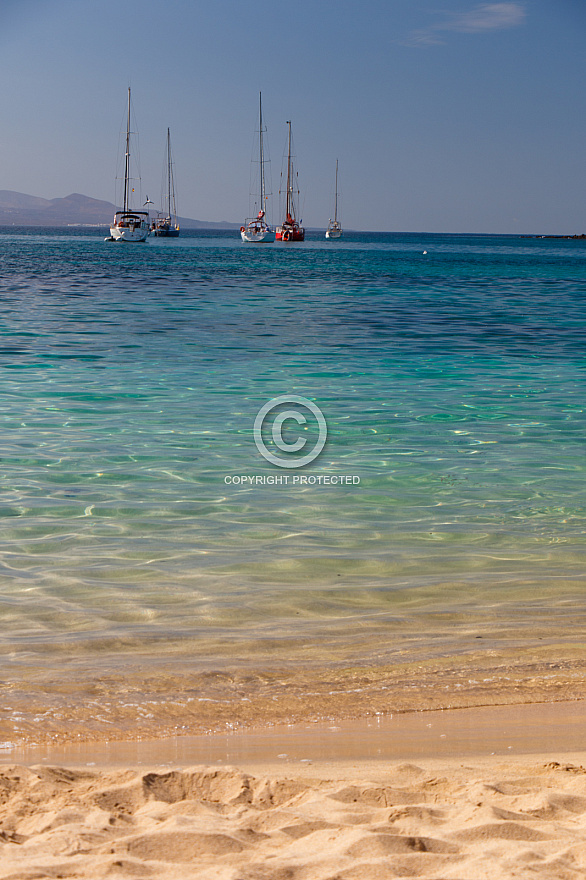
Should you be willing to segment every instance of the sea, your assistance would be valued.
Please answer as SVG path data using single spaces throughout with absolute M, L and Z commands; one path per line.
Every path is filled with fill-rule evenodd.
M 57 704 L 117 693 L 160 675 L 157 693 L 194 692 L 199 703 L 229 701 L 221 687 L 238 687 L 238 700 L 261 703 L 266 720 L 278 688 L 295 690 L 300 705 L 319 679 L 416 664 L 422 673 L 451 664 L 465 669 L 469 657 L 529 656 L 552 665 L 583 641 L 585 615 L 585 445 L 586 241 L 525 236 L 347 232 L 336 242 L 310 231 L 304 243 L 246 244 L 236 231 L 182 231 L 180 239 L 131 244 L 105 242 L 103 228 L 4 228 L 0 230 L 0 520 L 0 659 L 4 684 L 25 721 L 27 698 L 46 719 Z

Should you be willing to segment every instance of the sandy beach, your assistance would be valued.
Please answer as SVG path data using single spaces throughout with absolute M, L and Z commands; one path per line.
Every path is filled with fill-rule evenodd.
M 577 702 L 423 712 L 330 725 L 306 724 L 223 735 L 30 747 L 4 753 L 0 768 L 1 880 L 43 880 L 47 878 L 175 878 L 179 880 L 378 880 L 382 878 L 416 877 L 451 880 L 534 878 L 569 880 L 586 876 L 586 704 Z
M 203 766 L 170 770 L 105 770 L 9 765 L 0 772 L 2 854 L 0 874 L 3 880 L 40 880 L 44 878 L 195 878 L 221 880 L 365 880 L 405 877 L 463 880 L 523 878 L 582 878 L 586 872 L 586 753 L 555 761 L 550 754 L 528 758 L 457 761 L 325 763 L 282 768 L 259 765 L 249 768 Z
M 562 645 L 555 651 L 469 653 L 463 665 L 456 657 L 408 662 L 394 667 L 345 667 L 253 670 L 242 667 L 196 675 L 179 664 L 161 664 L 148 676 L 129 663 L 116 674 L 99 673 L 83 663 L 43 670 L 39 665 L 15 673 L 0 715 L 0 880 L 161 878 L 215 880 L 374 880 L 401 877 L 459 880 L 534 878 L 569 880 L 586 876 L 586 702 L 582 699 L 583 661 L 576 645 Z

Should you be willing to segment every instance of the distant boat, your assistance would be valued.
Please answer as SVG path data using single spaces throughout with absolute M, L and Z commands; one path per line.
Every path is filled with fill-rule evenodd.
M 128 91 L 128 101 L 126 143 L 123 204 L 123 210 L 115 212 L 113 224 L 110 228 L 111 238 L 106 240 L 114 241 L 137 242 L 145 241 L 149 233 L 149 215 L 147 211 L 134 210 L 130 206 L 132 192 L 130 172 L 130 126 L 131 104 L 131 90 L 129 86 Z
M 275 233 L 270 227 L 266 220 L 266 204 L 267 200 L 265 180 L 265 167 L 263 133 L 267 130 L 263 128 L 262 109 L 262 95 L 259 94 L 259 170 L 260 177 L 259 208 L 258 215 L 254 218 L 248 218 L 244 220 L 244 225 L 240 227 L 240 231 L 242 240 L 248 242 L 273 242 L 275 239 Z
M 155 236 L 164 237 L 175 237 L 179 236 L 180 230 L 176 211 L 173 166 L 171 150 L 170 131 L 168 127 L 167 134 L 167 139 L 165 169 L 165 191 L 163 195 L 163 212 L 153 220 L 151 230 Z
M 297 182 L 297 177 L 293 167 L 291 148 L 291 121 L 288 121 L 288 149 L 287 172 L 286 195 L 286 214 L 285 219 L 281 225 L 276 228 L 276 241 L 288 241 L 295 242 L 304 241 L 305 233 L 305 229 L 300 226 L 296 218 L 295 196 L 299 197 L 299 190 L 295 191 L 294 188 Z
M 338 208 L 338 160 L 336 160 L 335 189 L 335 203 L 334 220 L 330 219 L 328 225 L 325 235 L 326 239 L 337 239 L 341 237 L 343 231 L 337 216 Z

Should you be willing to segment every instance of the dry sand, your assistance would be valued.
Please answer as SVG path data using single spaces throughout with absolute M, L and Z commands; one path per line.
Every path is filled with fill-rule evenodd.
M 377 880 L 411 877 L 459 880 L 526 878 L 573 880 L 586 877 L 586 751 L 564 753 L 560 737 L 560 751 L 546 754 L 491 755 L 405 760 L 319 760 L 312 763 L 283 756 L 271 763 L 243 762 L 238 766 L 66 768 L 44 764 L 0 766 L 0 879 L 5 880 L 42 880 L 46 878 L 200 880 Z M 370 746 L 364 739 L 364 755 Z

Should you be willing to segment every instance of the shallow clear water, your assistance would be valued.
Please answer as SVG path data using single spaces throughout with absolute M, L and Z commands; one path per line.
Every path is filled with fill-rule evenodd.
M 15 664 L 50 666 L 72 656 L 107 665 L 133 655 L 190 657 L 203 668 L 228 657 L 261 662 L 376 662 L 410 646 L 429 656 L 458 651 L 464 634 L 489 630 L 514 645 L 526 638 L 574 639 L 583 623 L 586 243 L 578 241 L 447 235 L 349 234 L 336 243 L 312 235 L 303 245 L 244 245 L 234 233 L 191 233 L 175 241 L 150 240 L 144 245 L 107 244 L 96 230 L 3 230 L 0 236 L 1 492 L 0 651 Z M 328 424 L 328 441 L 319 458 L 300 469 L 281 469 L 262 458 L 252 437 L 255 415 L 271 398 L 294 393 L 317 403 Z M 292 484 L 293 476 L 357 476 L 349 485 Z M 234 476 L 285 476 L 288 485 L 234 485 Z M 308 423 L 305 439 L 314 442 L 316 427 Z

